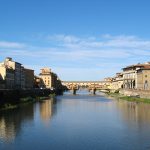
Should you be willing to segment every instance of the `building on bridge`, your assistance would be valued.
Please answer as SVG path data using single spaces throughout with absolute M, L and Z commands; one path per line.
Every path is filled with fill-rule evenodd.
M 95 89 L 93 88 L 100 89 L 108 89 L 109 84 L 107 83 L 109 82 L 103 81 L 62 81 L 62 84 L 68 88 L 69 89 L 76 89 L 74 88 L 79 89 L 81 87 L 82 87 L 90 89 Z

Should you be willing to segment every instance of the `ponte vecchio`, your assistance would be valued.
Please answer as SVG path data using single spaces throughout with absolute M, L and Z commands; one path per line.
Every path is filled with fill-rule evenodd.
M 107 91 L 109 90 L 108 86 L 109 86 L 108 82 L 104 81 L 62 81 L 62 84 L 67 87 L 68 90 L 72 90 L 74 95 L 75 93 L 76 95 L 76 91 L 80 88 L 83 87 L 81 88 L 85 88 L 89 89 L 90 92 L 91 90 L 94 95 L 96 91 L 96 90 Z

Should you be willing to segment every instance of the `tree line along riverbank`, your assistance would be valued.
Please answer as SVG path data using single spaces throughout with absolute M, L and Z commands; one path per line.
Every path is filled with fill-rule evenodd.
M 62 90 L 58 90 L 42 89 L 32 89 L 26 90 L 28 89 L 24 90 L 21 89 L 17 90 L 9 90 L 3 89 L 5 90 L 0 90 L 0 110 L 3 110 L 16 108 L 21 106 L 22 105 L 35 102 L 38 101 L 48 98 L 52 97 L 53 96 L 62 94 Z

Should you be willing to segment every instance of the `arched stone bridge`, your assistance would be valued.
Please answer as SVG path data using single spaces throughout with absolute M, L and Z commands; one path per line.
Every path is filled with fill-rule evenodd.
M 94 95 L 97 89 L 98 90 L 105 90 L 109 91 L 109 87 L 108 89 L 109 83 L 105 81 L 62 81 L 62 84 L 68 88 L 66 89 L 73 90 L 74 95 L 76 93 L 76 89 L 77 91 L 80 87 L 84 87 L 89 89 L 89 91 L 92 90 Z

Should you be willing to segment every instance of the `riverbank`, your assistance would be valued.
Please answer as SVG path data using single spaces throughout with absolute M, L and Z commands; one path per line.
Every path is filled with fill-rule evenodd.
M 150 103 L 150 99 L 146 98 L 142 98 L 134 96 L 125 96 L 121 94 L 117 93 L 106 93 L 106 95 L 114 98 L 128 101 L 133 102 L 137 102 Z
M 34 102 L 43 100 L 48 99 L 53 97 L 57 94 L 60 94 L 56 92 L 58 91 L 56 91 L 48 89 L 32 89 L 30 90 L 0 90 L 0 110 L 5 110 L 17 108 L 23 106 L 21 105 L 26 105 L 30 103 L 34 103 Z
M 41 101 L 55 97 L 55 94 L 50 94 L 52 95 L 39 97 L 33 98 L 31 97 L 21 98 L 19 103 L 14 104 L 8 103 L 6 103 L 0 106 L 0 111 L 8 110 L 22 107 L 23 106 L 37 102 Z
M 24 105 L 31 104 L 29 103 L 34 103 L 36 100 L 34 98 L 30 97 L 25 97 L 27 98 L 21 98 L 19 103 L 14 104 L 16 103 L 11 104 L 13 103 L 5 103 L 1 105 L 0 106 L 0 111 L 13 109 L 21 107 Z

